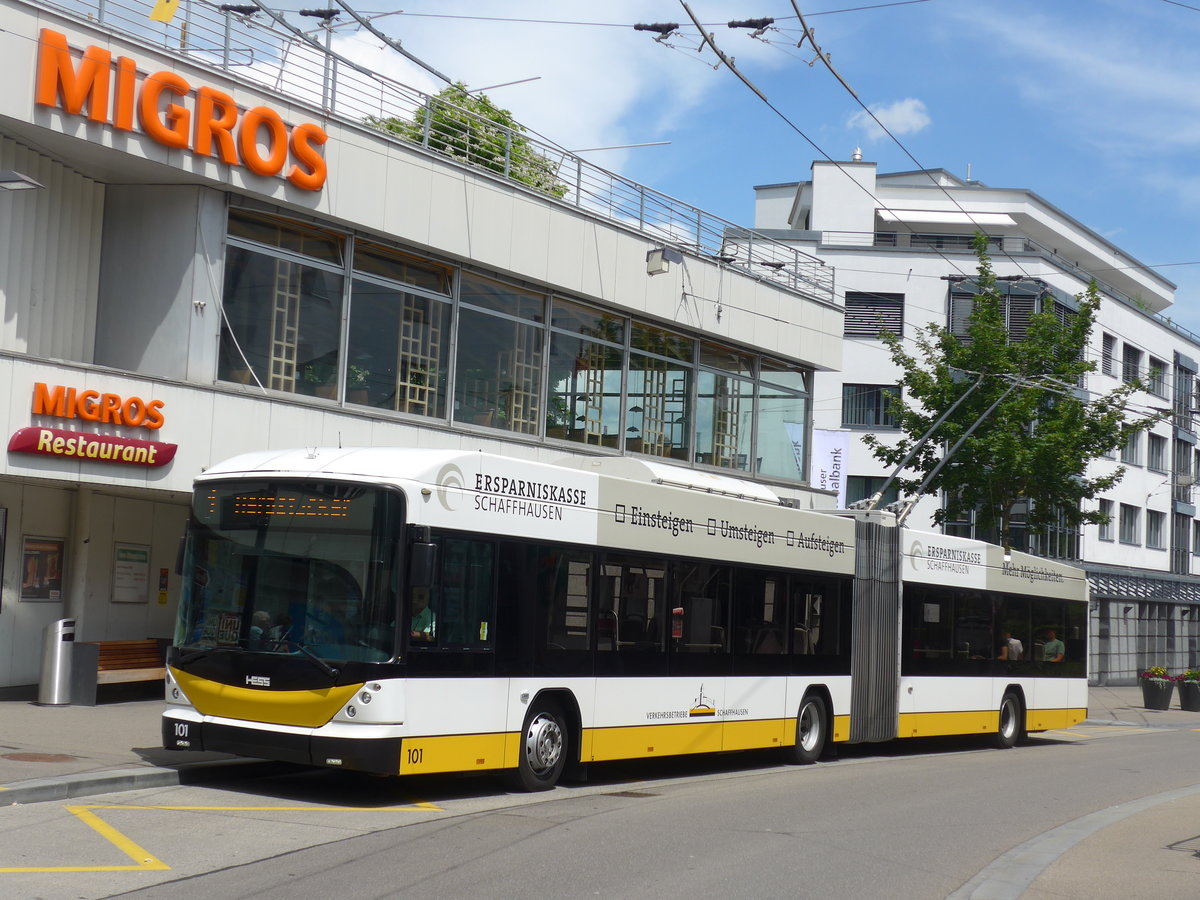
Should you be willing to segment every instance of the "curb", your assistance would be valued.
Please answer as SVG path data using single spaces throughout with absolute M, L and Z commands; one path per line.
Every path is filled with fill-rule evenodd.
M 22 805 L 41 802 L 65 800 L 106 793 L 204 783 L 232 778 L 245 778 L 275 774 L 281 770 L 278 763 L 256 760 L 239 759 L 195 764 L 177 769 L 149 768 L 142 767 L 27 780 L 0 787 L 0 806 Z

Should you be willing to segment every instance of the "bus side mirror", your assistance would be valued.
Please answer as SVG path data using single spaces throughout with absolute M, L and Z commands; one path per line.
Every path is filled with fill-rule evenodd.
M 410 588 L 428 588 L 433 586 L 436 571 L 437 553 L 437 545 L 431 542 L 414 542 L 409 545 L 408 583 Z
M 178 543 L 174 569 L 176 575 L 182 576 L 184 563 L 186 543 L 186 535 L 181 535 Z

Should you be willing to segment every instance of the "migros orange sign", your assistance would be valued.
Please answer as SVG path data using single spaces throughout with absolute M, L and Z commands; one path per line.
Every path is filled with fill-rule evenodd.
M 147 402 L 136 396 L 125 398 L 118 394 L 84 390 L 58 385 L 50 386 L 40 382 L 35 384 L 32 405 L 32 414 L 62 418 L 76 418 L 98 423 L 142 427 L 154 430 L 161 428 L 164 423 L 162 411 L 163 401 L 157 400 Z
M 72 115 L 82 115 L 86 104 L 88 120 L 127 132 L 139 129 L 161 145 L 186 150 L 203 157 L 216 156 L 230 166 L 243 165 L 253 173 L 268 177 L 281 175 L 294 186 L 307 190 L 320 190 L 327 179 L 326 163 L 318 148 L 329 139 L 323 128 L 310 122 L 289 127 L 277 111 L 263 105 L 242 111 L 230 95 L 205 85 L 194 89 L 185 78 L 169 70 L 151 73 L 139 79 L 135 60 L 121 55 L 114 65 L 111 52 L 95 45 L 86 48 L 76 68 L 65 34 L 43 28 L 40 33 L 35 98 L 38 105 L 61 108 Z M 259 147 L 259 135 L 266 132 L 266 152 Z M 284 174 L 289 158 L 292 164 Z

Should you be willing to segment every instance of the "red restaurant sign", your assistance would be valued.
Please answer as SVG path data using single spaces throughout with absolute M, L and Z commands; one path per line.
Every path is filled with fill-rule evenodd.
M 155 467 L 166 465 L 173 459 L 178 446 L 174 444 L 38 427 L 26 427 L 18 430 L 9 440 L 8 452 L 15 452 Z

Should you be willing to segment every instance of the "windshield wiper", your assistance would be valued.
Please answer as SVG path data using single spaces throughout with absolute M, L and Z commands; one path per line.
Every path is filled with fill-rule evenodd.
M 303 642 L 297 641 L 289 641 L 293 645 L 303 653 L 319 667 L 324 672 L 332 678 L 336 678 L 339 673 L 338 669 L 330 665 L 323 659 L 307 648 Z
M 206 647 L 181 656 L 177 660 L 177 664 L 182 666 L 205 657 L 222 648 L 214 647 Z

